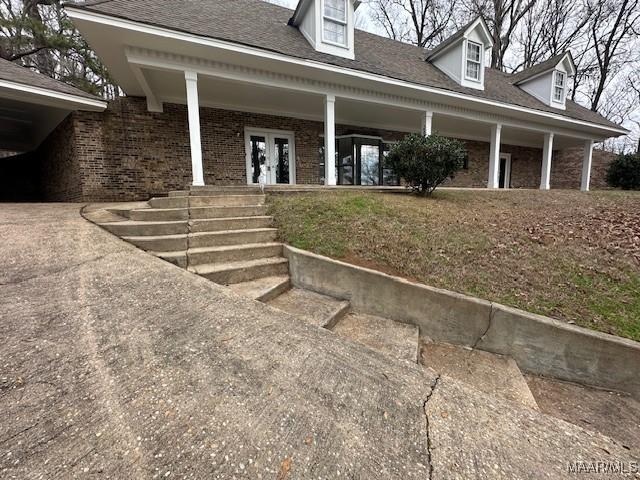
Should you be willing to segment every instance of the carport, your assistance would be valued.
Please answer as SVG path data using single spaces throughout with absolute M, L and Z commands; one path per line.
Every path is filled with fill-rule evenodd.
M 40 182 L 38 148 L 51 132 L 74 110 L 103 111 L 107 106 L 106 102 L 90 94 L 6 60 L 0 59 L 0 200 L 30 200 L 37 198 Z

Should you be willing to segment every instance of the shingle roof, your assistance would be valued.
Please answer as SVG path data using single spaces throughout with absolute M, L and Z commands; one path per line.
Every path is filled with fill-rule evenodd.
M 442 42 L 427 52 L 425 58 L 430 60 L 433 56 L 442 51 L 463 37 L 466 31 L 479 17 L 476 17 L 461 28 Z
M 287 25 L 293 10 L 259 0 L 91 0 L 85 3 L 72 6 L 106 15 L 192 34 L 237 43 L 287 55 L 380 75 L 421 85 L 437 88 L 561 115 L 610 127 L 620 127 L 602 116 L 568 100 L 565 111 L 550 107 L 514 85 L 507 74 L 491 69 L 485 70 L 485 90 L 479 90 L 461 86 L 447 76 L 432 64 L 426 61 L 424 49 L 359 30 L 355 30 L 355 59 L 351 60 L 315 51 L 297 28 Z
M 53 79 L 47 76 L 33 71 L 27 68 L 4 59 L 0 59 L 0 80 L 10 81 L 24 85 L 41 88 L 60 93 L 68 94 L 95 100 L 103 100 L 95 96 L 59 81 Z
M 567 53 L 562 53 L 552 57 L 545 61 L 535 65 L 531 67 L 521 71 L 510 76 L 511 83 L 515 84 L 527 79 L 535 76 L 544 72 L 551 70 L 556 67 Z

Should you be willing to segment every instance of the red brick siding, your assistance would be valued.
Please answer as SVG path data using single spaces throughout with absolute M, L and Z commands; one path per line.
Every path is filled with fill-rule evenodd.
M 185 187 L 191 180 L 191 167 L 188 124 L 186 106 L 166 103 L 162 113 L 147 112 L 145 99 L 125 97 L 109 103 L 108 109 L 103 113 L 76 112 L 61 124 L 39 150 L 43 168 L 43 184 L 48 200 L 82 200 L 89 201 L 140 200 Z M 244 184 L 246 180 L 244 129 L 250 127 L 293 131 L 295 136 L 297 183 L 318 184 L 320 179 L 318 151 L 324 129 L 322 122 L 202 107 L 200 114 L 205 184 Z M 503 145 L 501 151 L 512 154 L 512 187 L 538 188 L 540 179 L 541 149 Z M 485 142 L 465 141 L 469 154 L 469 168 L 460 172 L 449 185 L 473 187 L 487 187 L 489 144 Z M 553 187 L 579 187 L 580 171 L 575 164 L 575 158 L 581 163 L 581 150 L 554 158 L 551 180 Z M 379 136 L 389 140 L 400 140 L 406 133 L 336 125 L 337 135 L 354 133 Z M 604 167 L 594 154 L 593 187 L 602 186 Z
M 41 199 L 48 201 L 79 201 L 83 199 L 83 179 L 81 173 L 81 165 L 77 142 L 78 138 L 73 115 L 71 114 L 51 133 L 33 154 L 38 165 L 37 173 Z
M 581 185 L 583 155 L 584 151 L 582 147 L 576 147 L 562 150 L 555 153 L 552 163 L 551 180 L 551 188 L 578 189 Z M 616 155 L 612 153 L 597 149 L 593 149 L 592 164 L 590 188 L 595 189 L 607 188 L 606 173 L 610 164 Z

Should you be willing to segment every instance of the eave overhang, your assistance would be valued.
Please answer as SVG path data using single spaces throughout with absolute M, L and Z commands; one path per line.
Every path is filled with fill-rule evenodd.
M 190 58 L 213 59 L 218 63 L 228 62 L 242 68 L 264 69 L 281 75 L 294 75 L 311 85 L 325 85 L 328 89 L 341 87 L 336 96 L 346 95 L 351 92 L 374 90 L 381 95 L 401 95 L 416 109 L 426 108 L 428 104 L 445 104 L 452 109 L 468 109 L 489 114 L 499 118 L 502 114 L 529 122 L 533 121 L 548 125 L 549 131 L 555 127 L 581 132 L 583 136 L 598 140 L 629 133 L 626 129 L 575 119 L 556 113 L 524 107 L 440 88 L 417 84 L 394 78 L 284 54 L 247 45 L 199 35 L 94 12 L 68 5 L 65 10 L 101 58 L 125 92 L 129 94 L 143 96 L 144 92 L 136 80 L 127 61 L 125 50 L 130 47 L 159 50 L 171 55 L 183 55 L 187 53 Z

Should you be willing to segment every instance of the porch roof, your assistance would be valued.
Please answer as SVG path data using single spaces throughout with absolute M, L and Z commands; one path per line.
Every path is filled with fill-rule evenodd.
M 620 126 L 570 100 L 566 101 L 566 111 L 550 107 L 513 84 L 512 76 L 489 68 L 485 70 L 485 90 L 478 90 L 460 86 L 433 65 L 425 60 L 424 49 L 359 30 L 355 31 L 355 59 L 351 60 L 315 51 L 298 30 L 287 23 L 294 11 L 259 0 L 154 0 L 90 0 L 82 4 L 69 4 L 70 7 L 176 31 L 239 44 L 302 59 L 309 60 L 379 75 L 424 86 L 446 90 L 466 95 L 551 113 L 568 118 L 592 123 L 625 132 Z

